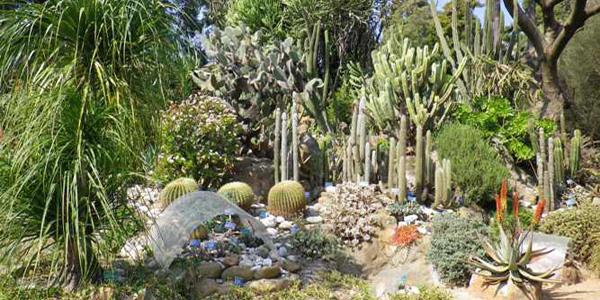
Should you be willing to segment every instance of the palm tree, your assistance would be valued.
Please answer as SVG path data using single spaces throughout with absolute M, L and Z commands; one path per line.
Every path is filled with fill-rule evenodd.
M 173 94 L 173 87 L 180 86 L 174 81 L 183 79 L 176 35 L 173 31 L 172 20 L 166 11 L 171 8 L 159 0 L 50 0 L 43 3 L 21 2 L 9 9 L 0 2 L 0 123 L 5 132 L 0 143 L 0 257 L 6 263 L 22 263 L 26 269 L 37 270 L 41 262 L 51 261 L 51 277 L 70 289 L 76 288 L 82 280 L 94 279 L 99 273 L 98 259 L 106 254 L 101 244 L 107 235 L 121 232 L 121 219 L 114 212 L 123 202 L 123 186 L 140 167 L 140 154 L 150 142 L 158 112 Z

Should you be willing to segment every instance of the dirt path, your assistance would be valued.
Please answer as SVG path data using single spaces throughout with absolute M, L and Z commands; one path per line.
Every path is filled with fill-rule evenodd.
M 554 287 L 544 287 L 543 292 L 543 300 L 600 300 L 600 279 L 592 278 L 578 284 L 567 286 L 566 285 Z M 466 288 L 452 289 L 452 293 L 456 300 L 485 300 L 483 299 L 475 299 L 468 293 Z

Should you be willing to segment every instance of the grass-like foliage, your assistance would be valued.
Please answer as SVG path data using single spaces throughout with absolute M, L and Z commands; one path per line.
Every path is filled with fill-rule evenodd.
M 453 124 L 443 127 L 438 134 L 435 140 L 436 149 L 439 157 L 450 159 L 452 166 L 452 177 L 456 184 L 464 192 L 465 204 L 475 203 L 480 204 L 486 204 L 491 202 L 491 196 L 495 193 L 496 189 L 501 183 L 503 178 L 508 176 L 508 170 L 502 163 L 494 149 L 487 143 L 480 131 L 470 126 L 457 124 Z
M 40 4 L 21 1 L 0 2 L 0 93 L 4 94 L 0 107 L 3 136 L 1 143 L 4 168 L 0 175 L 4 184 L 0 197 L 0 257 L 3 263 L 18 263 L 29 271 L 36 270 L 41 261 L 51 261 L 48 277 L 74 289 L 82 280 L 95 278 L 99 271 L 98 260 L 107 254 L 105 243 L 113 237 L 121 236 L 122 220 L 128 214 L 115 214 L 124 197 L 123 185 L 141 165 L 139 155 L 148 143 L 147 135 L 153 132 L 158 110 L 165 104 L 169 89 L 164 76 L 175 73 L 177 47 L 165 4 L 157 0 L 142 1 L 128 0 L 50 0 Z

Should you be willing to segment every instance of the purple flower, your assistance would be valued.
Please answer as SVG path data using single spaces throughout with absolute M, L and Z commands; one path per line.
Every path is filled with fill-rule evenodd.
M 305 198 L 308 200 L 310 200 L 311 194 L 310 192 L 305 192 Z
M 209 251 L 214 250 L 216 250 L 217 242 L 213 240 L 210 240 L 205 243 L 204 248 Z

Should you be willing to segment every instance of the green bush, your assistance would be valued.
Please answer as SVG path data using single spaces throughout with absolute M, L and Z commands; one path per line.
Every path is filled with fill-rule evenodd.
M 307 229 L 305 230 L 300 230 L 293 235 L 291 243 L 294 249 L 298 250 L 306 257 L 322 259 L 333 259 L 338 252 L 341 244 L 339 240 L 334 236 L 323 232 L 319 229 Z
M 529 137 L 529 126 L 531 120 L 535 128 L 543 128 L 546 133 L 554 132 L 556 129 L 556 125 L 552 120 L 535 118 L 531 113 L 524 111 L 518 111 L 511 103 L 508 99 L 500 97 L 480 97 L 468 104 L 459 105 L 455 113 L 455 117 L 460 123 L 472 126 L 480 130 L 485 138 L 494 138 L 507 148 L 508 152 L 518 161 L 526 161 L 535 158 L 535 152 L 532 146 Z
M 509 173 L 507 169 L 501 161 L 495 151 L 485 140 L 482 132 L 468 125 L 452 124 L 447 126 L 443 127 L 435 139 L 435 143 L 438 157 L 450 159 L 452 166 L 452 179 L 464 194 L 465 204 L 468 205 L 472 203 L 483 204 L 487 204 L 500 186 L 503 178 L 507 177 Z
M 232 26 L 243 24 L 247 25 L 252 31 L 256 31 L 260 30 L 265 34 L 267 38 L 285 38 L 286 36 L 283 26 L 283 21 L 284 7 L 280 0 L 234 0 L 231 3 L 227 11 L 226 17 L 227 25 Z
M 400 294 L 400 293 L 392 295 L 388 298 L 391 300 L 449 300 L 453 299 L 452 295 L 447 291 L 439 287 L 432 287 L 424 286 L 419 288 L 419 294 Z
M 600 276 L 600 244 L 597 244 L 593 247 L 592 252 L 589 261 L 588 265 L 591 270 L 598 276 Z
M 443 281 L 452 285 L 466 285 L 470 279 L 471 273 L 467 258 L 471 255 L 483 255 L 484 253 L 480 243 L 479 237 L 486 235 L 486 226 L 481 222 L 471 219 L 462 218 L 454 214 L 442 214 L 434 217 L 432 222 L 433 230 L 431 241 L 431 245 L 427 254 L 427 258 L 434 266 Z
M 162 137 L 162 143 L 155 172 L 155 176 L 162 182 L 168 182 L 180 177 L 192 177 L 198 181 L 202 188 L 208 188 L 217 187 L 228 178 L 226 177 L 233 167 L 233 162 L 236 151 L 240 146 L 238 135 L 241 129 L 234 113 L 227 105 L 218 98 L 199 95 L 192 95 L 183 102 L 171 104 L 164 116 L 161 133 Z
M 592 250 L 594 246 L 599 244 L 600 240 L 600 207 L 594 205 L 590 203 L 586 203 L 579 207 L 553 212 L 543 219 L 540 226 L 542 232 L 564 236 L 570 239 L 569 249 L 574 258 L 584 262 L 588 260 L 592 254 Z

